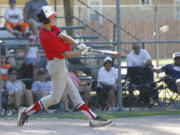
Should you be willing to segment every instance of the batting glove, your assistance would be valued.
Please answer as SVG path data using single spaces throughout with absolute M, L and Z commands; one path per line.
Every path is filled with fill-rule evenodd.
M 84 48 L 86 49 L 80 50 L 81 55 L 83 55 L 83 56 L 91 53 L 91 48 L 89 47 Z
M 88 47 L 84 44 L 78 44 L 77 47 L 77 49 L 81 51 L 87 48 Z

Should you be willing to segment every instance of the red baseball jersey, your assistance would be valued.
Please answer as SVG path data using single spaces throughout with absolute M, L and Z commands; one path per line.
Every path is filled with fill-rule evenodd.
M 58 26 L 53 26 L 51 29 L 51 31 L 45 29 L 41 27 L 40 30 L 39 34 L 41 46 L 43 47 L 46 57 L 49 60 L 53 60 L 51 59 L 56 58 L 63 59 L 64 57 L 62 55 L 62 53 L 66 51 L 70 51 L 70 45 L 69 43 L 65 43 L 63 39 L 62 39 L 58 36 L 61 32 L 62 30 L 57 27 Z

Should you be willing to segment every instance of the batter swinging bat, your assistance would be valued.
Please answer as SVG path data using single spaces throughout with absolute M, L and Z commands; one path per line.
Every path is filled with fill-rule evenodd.
M 113 57 L 118 58 L 120 57 L 120 53 L 116 51 L 102 50 L 89 49 L 93 52 L 96 53 L 100 53 L 101 54 L 113 56 Z

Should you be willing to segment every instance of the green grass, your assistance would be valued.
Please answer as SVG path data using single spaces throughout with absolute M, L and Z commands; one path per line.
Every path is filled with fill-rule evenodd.
M 166 115 L 180 115 L 180 110 L 162 110 L 160 111 L 141 111 L 125 112 L 108 113 L 99 113 L 100 116 L 103 116 L 110 119 L 123 118 L 138 117 L 145 116 L 149 116 Z M 66 118 L 71 119 L 86 119 L 86 117 L 81 113 L 64 113 L 54 114 L 50 114 L 46 113 L 48 114 L 37 114 L 32 116 L 31 118 L 35 119 L 38 118 L 55 118 L 62 119 Z M 16 118 L 16 116 L 0 116 L 0 118 Z

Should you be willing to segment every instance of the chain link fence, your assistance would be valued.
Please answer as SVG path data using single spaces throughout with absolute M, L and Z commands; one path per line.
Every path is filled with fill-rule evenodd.
M 152 63 L 156 69 L 162 66 L 173 62 L 172 53 L 180 51 L 179 41 L 180 33 L 179 29 L 180 21 L 179 23 L 180 15 L 180 1 L 178 0 L 127 0 L 120 0 L 120 18 L 121 24 L 119 29 L 121 30 L 121 49 L 122 61 L 121 66 L 123 95 L 123 100 L 124 106 L 132 107 L 140 105 L 139 98 L 149 98 L 148 103 L 153 102 L 154 96 L 157 100 L 157 93 L 152 91 L 144 94 L 141 90 L 153 89 L 155 91 L 161 91 L 158 96 L 160 97 L 161 101 L 156 100 L 156 106 L 165 107 L 169 103 L 173 104 L 180 101 L 177 92 L 167 90 L 168 86 L 164 80 L 158 78 L 162 78 L 165 74 L 160 74 L 160 76 L 154 76 L 155 83 L 146 84 L 146 83 L 140 86 L 130 82 L 127 78 L 127 71 L 126 62 L 128 54 L 132 51 L 132 44 L 136 42 L 141 45 L 141 47 L 145 48 L 152 58 Z M 116 11 L 116 0 L 72 0 L 73 10 L 73 16 L 66 16 L 66 18 L 70 17 L 73 18 L 73 24 L 75 27 L 73 37 L 82 42 L 84 42 L 93 47 L 103 49 L 117 50 L 116 42 L 117 38 Z M 20 40 L 16 38 L 11 34 L 2 28 L 5 22 L 3 18 L 4 13 L 8 6 L 7 3 L 2 3 L 5 5 L 0 5 L 0 27 L 1 25 L 0 39 L 3 40 L 3 45 L 8 49 L 8 57 L 7 61 L 21 71 L 25 72 L 32 72 L 33 68 L 25 70 L 20 70 L 25 59 L 25 50 L 30 44 L 28 40 L 24 38 Z M 97 74 L 100 67 L 103 66 L 103 62 L 104 56 L 102 56 L 92 54 L 90 56 L 81 58 L 80 61 L 90 66 L 77 67 L 81 70 L 87 68 L 86 70 L 93 70 L 89 73 L 95 79 L 97 79 Z M 55 1 L 49 0 L 48 2 L 55 8 L 58 14 L 57 21 L 57 25 L 61 27 L 66 27 L 64 12 L 63 2 L 58 1 L 55 6 Z M 42 59 L 40 64 L 45 69 L 46 62 L 42 48 L 39 47 L 39 52 L 38 52 Z M 138 74 L 146 74 L 146 70 L 147 69 L 136 69 L 133 75 Z M 21 77 L 27 86 L 31 81 L 34 81 L 32 77 L 29 81 L 26 77 Z M 24 7 L 24 2 L 19 1 L 17 6 L 23 9 Z M 114 65 L 117 66 L 117 60 L 115 60 Z M 33 69 L 36 73 L 41 67 L 38 69 Z M 146 78 L 140 78 L 144 80 L 149 77 L 146 75 Z M 39 41 L 35 44 L 39 46 Z M 141 89 L 138 92 L 137 89 Z

